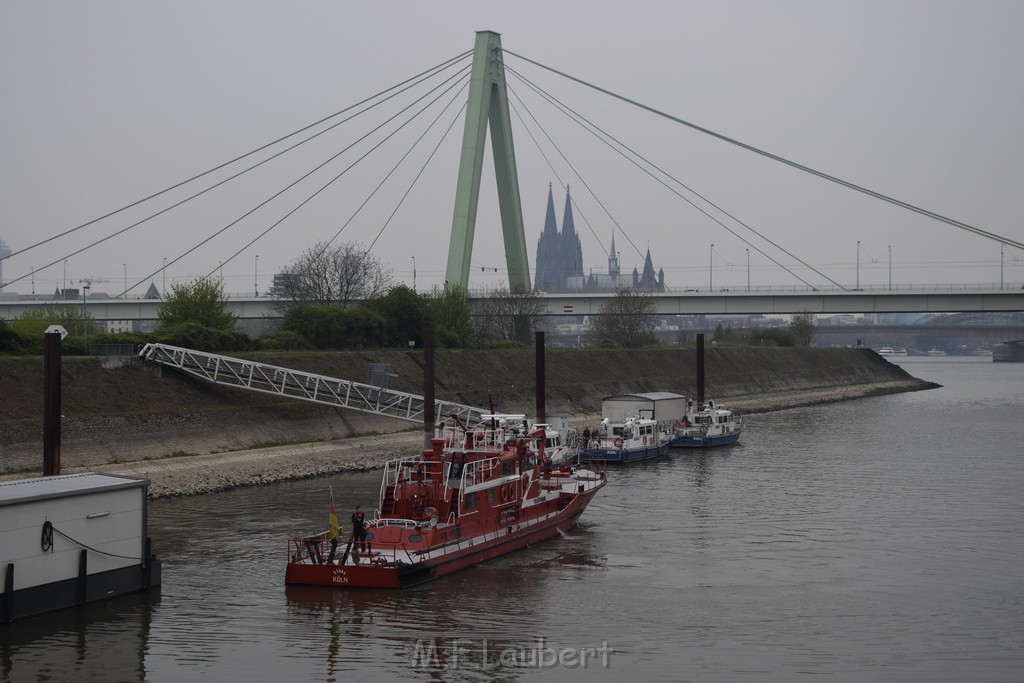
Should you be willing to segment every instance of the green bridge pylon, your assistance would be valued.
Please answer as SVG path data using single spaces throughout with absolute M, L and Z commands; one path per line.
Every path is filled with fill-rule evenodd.
M 491 31 L 477 32 L 470 81 L 462 150 L 457 185 L 445 282 L 468 287 L 485 141 L 489 123 L 508 275 L 509 289 L 531 289 L 519 188 L 507 94 L 500 35 Z

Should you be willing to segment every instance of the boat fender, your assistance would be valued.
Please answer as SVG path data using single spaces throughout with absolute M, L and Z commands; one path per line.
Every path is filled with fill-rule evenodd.
M 617 437 L 614 442 L 615 447 L 620 448 L 622 448 L 623 444 L 623 440 L 621 437 Z
M 648 443 L 648 439 L 647 436 L 645 436 L 642 438 L 642 442 L 645 447 Z
M 529 474 L 524 473 L 521 478 L 524 496 L 529 486 Z
M 507 502 L 510 498 L 509 492 L 510 486 L 506 485 L 501 488 L 500 495 L 503 502 Z

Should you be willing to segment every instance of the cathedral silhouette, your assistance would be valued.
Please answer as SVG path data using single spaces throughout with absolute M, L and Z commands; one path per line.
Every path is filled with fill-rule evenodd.
M 552 189 L 550 184 L 544 228 L 538 241 L 535 265 L 535 290 L 554 293 L 579 292 L 613 292 L 622 288 L 661 292 L 665 290 L 663 268 L 655 274 L 649 247 L 646 255 L 642 274 L 634 268 L 631 279 L 621 278 L 620 265 L 613 234 L 608 259 L 608 273 L 584 273 L 581 241 L 575 231 L 570 191 L 567 186 L 562 228 L 560 232 L 556 221 Z

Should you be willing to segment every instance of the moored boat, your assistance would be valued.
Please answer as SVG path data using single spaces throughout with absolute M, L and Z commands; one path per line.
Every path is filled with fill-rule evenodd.
M 598 490 L 607 483 L 606 473 L 574 463 L 553 464 L 544 446 L 546 434 L 544 426 L 527 432 L 513 422 L 494 415 L 488 426 L 476 428 L 445 427 L 419 455 L 393 460 L 386 465 L 381 487 L 379 507 L 365 526 L 365 546 L 352 536 L 341 548 L 338 536 L 330 531 L 289 540 L 285 584 L 330 586 L 346 588 L 399 588 L 414 585 L 479 563 L 559 534 L 574 526 Z
M 665 454 L 669 446 L 670 436 L 660 429 L 657 420 L 636 416 L 632 416 L 620 421 L 613 421 L 607 418 L 603 419 L 600 427 L 591 434 L 589 440 L 584 434 L 584 446 L 580 452 L 580 459 L 585 462 L 600 461 L 611 463 L 623 463 L 649 459 Z
M 684 448 L 694 448 L 719 446 L 737 442 L 743 429 L 742 418 L 730 410 L 717 406 L 714 400 L 708 400 L 706 405 L 696 404 L 692 400 L 687 402 L 687 412 L 681 426 L 677 428 L 671 442 L 671 447 Z

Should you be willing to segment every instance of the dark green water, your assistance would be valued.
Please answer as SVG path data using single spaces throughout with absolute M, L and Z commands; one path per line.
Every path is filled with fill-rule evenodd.
M 18 622 L 0 631 L 0 676 L 3 680 L 194 681 L 531 680 L 888 680 L 1021 680 L 1024 668 L 1024 364 L 993 364 L 988 358 L 900 358 L 912 375 L 944 384 L 942 389 L 748 417 L 742 445 L 714 452 L 680 452 L 659 461 L 614 470 L 577 529 L 562 537 L 407 592 L 361 592 L 284 588 L 285 538 L 326 526 L 328 486 L 332 486 L 342 519 L 357 502 L 374 507 L 380 473 L 352 475 L 152 503 L 149 529 L 165 569 L 160 594 L 135 596 Z

